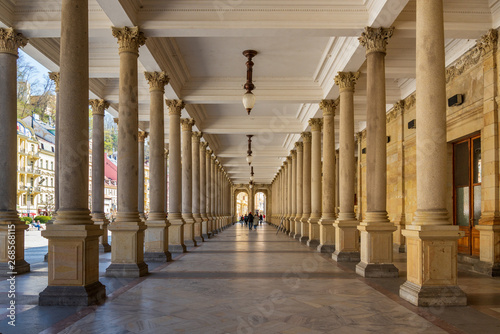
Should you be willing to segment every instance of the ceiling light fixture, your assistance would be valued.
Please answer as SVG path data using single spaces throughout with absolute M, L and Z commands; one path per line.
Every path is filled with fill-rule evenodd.
M 253 188 L 254 180 L 254 175 L 253 166 L 251 166 L 251 171 L 250 178 L 249 187 L 252 188 Z
M 244 86 L 245 92 L 242 100 L 245 108 L 249 115 L 251 111 L 255 104 L 256 98 L 252 91 L 255 87 L 252 82 L 253 65 L 252 58 L 257 55 L 258 52 L 254 50 L 246 50 L 242 53 L 249 60 L 246 62 L 247 70 L 247 80 Z
M 250 166 L 253 160 L 251 146 L 252 139 L 253 135 L 247 135 L 248 139 L 248 147 L 246 161 Z

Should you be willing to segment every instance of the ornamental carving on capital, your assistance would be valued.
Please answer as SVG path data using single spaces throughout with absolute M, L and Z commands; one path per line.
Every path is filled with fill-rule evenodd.
M 55 86 L 55 91 L 56 93 L 59 92 L 59 88 L 60 74 L 59 72 L 49 72 L 49 78 L 54 82 Z
M 291 164 L 292 160 L 292 157 L 291 156 L 287 156 L 286 158 L 287 160 L 285 161 L 289 164 Z
M 139 142 L 144 142 L 148 135 L 148 132 L 144 131 L 138 131 L 138 136 Z
M 105 100 L 101 99 L 91 99 L 89 102 L 89 103 L 92 108 L 92 113 L 93 115 L 97 115 L 104 116 L 104 111 L 108 108 L 109 108 L 110 103 Z
M 164 149 L 164 154 L 165 158 L 168 158 L 169 153 L 169 149 Z
M 145 44 L 146 38 L 143 33 L 138 30 L 140 29 L 137 26 L 133 27 L 121 27 L 123 28 L 116 27 L 112 27 L 112 35 L 118 40 L 119 48 L 119 53 L 123 52 L 127 52 L 138 53 L 139 47 Z
M 192 126 L 195 124 L 195 120 L 191 118 L 184 118 L 180 119 L 181 126 L 183 131 L 190 131 L 192 130 Z
M 323 113 L 323 116 L 335 116 L 335 111 L 338 105 L 338 101 L 336 100 L 323 100 L 319 103 L 319 107 L 322 109 Z
M 26 46 L 29 40 L 20 33 L 16 33 L 13 28 L 0 28 L 0 53 L 8 53 L 13 55 L 18 56 L 18 48 Z
M 302 152 L 303 150 L 303 142 L 296 142 L 295 144 L 295 148 L 297 151 L 298 152 Z
M 198 131 L 194 131 L 192 134 L 192 139 L 197 141 L 201 141 L 200 140 L 202 136 L 202 133 Z
M 355 85 L 360 76 L 360 72 L 359 71 L 354 73 L 352 72 L 338 72 L 337 76 L 335 76 L 334 80 L 336 85 L 339 86 L 340 92 L 344 91 L 345 90 L 354 91 Z
M 169 80 L 169 78 L 166 73 L 162 71 L 163 72 L 144 72 L 145 77 L 148 82 L 150 89 L 148 90 L 153 91 L 157 90 L 163 92 L 164 92 L 164 86 L 168 84 Z
M 302 138 L 304 143 L 310 143 L 311 141 L 312 136 L 310 132 L 302 132 L 301 135 Z
M 172 100 L 166 99 L 165 101 L 167 106 L 169 107 L 169 115 L 176 115 L 180 116 L 181 114 L 182 109 L 184 109 L 185 105 L 184 101 L 182 100 Z
M 365 30 L 358 39 L 361 45 L 366 48 L 366 54 L 368 55 L 369 53 L 376 52 L 386 53 L 386 48 L 388 40 L 392 36 L 394 31 L 394 27 L 387 28 L 379 27 L 380 28 L 365 27 Z
M 297 150 L 293 149 L 290 151 L 290 155 L 292 156 L 292 159 L 295 159 L 297 155 Z
M 206 142 L 200 142 L 200 150 L 205 151 L 207 153 L 208 153 L 207 149 L 208 145 L 208 143 Z
M 119 120 L 119 118 L 113 118 L 113 120 L 118 126 Z
M 309 125 L 311 126 L 311 130 L 314 131 L 321 131 L 321 130 L 323 123 L 323 119 L 321 118 L 311 118 L 309 121 Z
M 483 56 L 488 53 L 494 50 L 496 50 L 498 38 L 498 33 L 496 29 L 490 29 L 487 34 L 483 35 L 476 43 L 476 47 Z
M 212 155 L 211 154 L 211 158 L 213 162 L 214 164 L 217 158 L 215 157 L 217 156 Z M 214 151 L 210 150 L 211 153 L 210 154 L 214 153 L 212 152 Z

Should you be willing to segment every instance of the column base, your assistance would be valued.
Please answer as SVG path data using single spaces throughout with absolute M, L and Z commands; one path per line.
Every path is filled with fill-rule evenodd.
M 296 233 L 293 238 L 297 240 L 300 240 L 301 236 L 301 234 Z
M 131 278 L 140 277 L 144 276 L 148 274 L 148 265 L 144 262 L 134 264 L 136 263 L 111 263 L 109 267 L 106 270 L 105 277 L 125 278 Z
M 309 236 L 304 236 L 302 235 L 298 240 L 299 242 L 303 244 L 307 244 L 307 243 L 309 240 Z
M 184 245 L 187 247 L 197 247 L 197 242 L 194 240 L 184 240 Z
M 110 222 L 108 220 L 103 212 L 95 212 L 97 213 L 92 213 L 92 219 L 94 222 L 94 224 L 99 226 L 103 233 L 101 237 L 99 239 L 100 244 L 98 249 L 102 252 L 109 252 L 111 251 L 111 247 L 108 242 L 108 226 Z
M 336 261 L 337 262 L 359 262 L 360 260 L 360 254 L 359 252 L 355 252 L 339 251 L 336 250 L 332 255 L 332 259 Z
M 361 262 L 356 265 L 356 273 L 361 276 L 367 278 L 392 278 L 399 277 L 399 271 L 393 263 L 387 264 L 378 264 Z
M 170 213 L 168 219 L 169 223 L 172 224 L 168 228 L 168 235 L 169 239 L 168 250 L 171 253 L 181 253 L 186 252 L 186 246 L 184 243 L 184 226 L 185 224 L 182 218 L 180 213 Z
M 204 237 L 202 236 L 197 236 L 194 238 L 197 244 L 202 244 L 200 243 L 204 242 Z
M 172 259 L 171 253 L 167 251 L 168 252 L 145 252 L 144 255 L 144 260 L 148 262 L 170 262 Z
M 335 250 L 335 245 L 323 245 L 321 244 L 317 246 L 317 252 L 324 253 L 333 253 Z
M 207 234 L 202 234 L 202 239 L 203 237 L 204 241 L 210 238 L 211 238 L 211 233 L 205 233 Z
M 99 251 L 104 253 L 111 252 L 111 245 L 108 244 L 110 243 L 102 244 L 104 243 L 100 243 L 99 246 Z
M 183 245 L 170 245 L 169 243 L 168 249 L 170 253 L 185 253 L 187 250 L 186 245 L 182 244 Z
M 393 251 L 397 253 L 406 253 L 406 245 L 393 244 Z
M 320 245 L 319 240 L 309 239 L 308 239 L 306 243 L 307 246 L 313 249 L 317 250 L 318 246 Z
M 30 272 L 30 264 L 28 263 L 23 259 L 21 260 L 17 260 L 15 261 L 15 265 L 11 265 L 10 263 L 5 263 L 7 262 L 0 263 L 0 277 L 9 277 L 12 275 L 18 275 Z
M 399 294 L 401 298 L 416 306 L 428 307 L 437 306 L 467 306 L 467 295 L 457 286 L 422 286 L 406 281 L 400 288 Z
M 86 286 L 47 286 L 39 295 L 38 306 L 85 306 L 105 303 L 106 295 L 105 286 L 98 281 Z

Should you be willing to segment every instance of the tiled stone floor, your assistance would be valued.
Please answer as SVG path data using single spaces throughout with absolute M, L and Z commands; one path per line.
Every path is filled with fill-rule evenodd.
M 185 254 L 175 254 L 173 262 L 160 264 L 148 263 L 151 274 L 140 279 L 113 279 L 101 277 L 101 282 L 106 285 L 108 299 L 103 305 L 90 307 L 37 307 L 37 295 L 45 287 L 47 280 L 47 264 L 42 261 L 47 248 L 42 246 L 27 250 L 27 259 L 32 265 L 32 274 L 17 276 L 17 315 L 15 328 L 8 326 L 6 317 L 7 282 L 0 283 L 0 333 L 99 333 L 114 334 L 137 333 L 339 333 L 500 333 L 500 279 L 465 273 L 459 273 L 459 284 L 468 295 L 469 307 L 416 308 L 398 297 L 398 288 L 405 280 L 406 271 L 404 255 L 397 255 L 395 261 L 400 270 L 400 277 L 392 279 L 364 279 L 354 273 L 355 263 L 339 265 L 324 254 L 319 254 L 281 233 L 277 235 L 275 228 L 269 225 L 259 226 L 256 231 L 251 231 L 237 223 Z M 100 255 L 100 271 L 102 276 L 110 262 L 110 253 Z

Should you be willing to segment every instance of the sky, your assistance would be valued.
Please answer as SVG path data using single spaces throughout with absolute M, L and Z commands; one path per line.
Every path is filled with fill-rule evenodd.
M 46 77 L 50 71 L 35 60 L 23 51 L 21 49 L 19 52 L 20 54 L 29 65 L 35 68 L 34 72 L 29 79 L 30 84 L 34 88 L 35 92 L 31 92 L 36 94 L 36 87 L 43 87 L 44 83 L 45 83 Z

